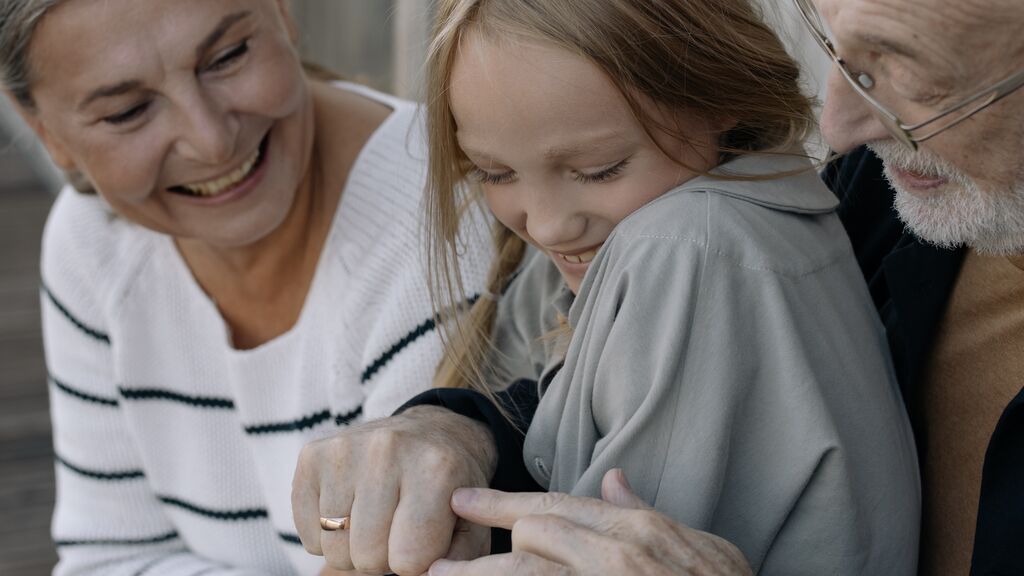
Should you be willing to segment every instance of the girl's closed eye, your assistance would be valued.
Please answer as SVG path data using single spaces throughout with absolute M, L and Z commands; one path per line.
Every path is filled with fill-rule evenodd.
M 483 170 L 473 165 L 469 173 L 470 177 L 481 184 L 496 185 L 506 184 L 512 182 L 515 178 L 515 171 L 508 171 L 501 173 L 491 173 Z
M 577 181 L 584 184 L 600 183 L 609 181 L 619 175 L 628 165 L 632 157 L 621 160 L 607 168 L 594 173 L 575 172 L 573 178 Z

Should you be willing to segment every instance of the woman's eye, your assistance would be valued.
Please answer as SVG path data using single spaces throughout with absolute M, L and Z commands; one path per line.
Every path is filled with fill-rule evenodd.
M 113 125 L 121 125 L 126 124 L 140 117 L 148 110 L 150 103 L 148 102 L 142 102 L 123 111 L 103 118 L 103 122 Z
M 231 48 L 214 60 L 211 64 L 207 66 L 207 71 L 211 71 L 215 72 L 226 68 L 246 54 L 249 49 L 247 40 Z
M 515 176 L 515 172 L 511 171 L 498 174 L 492 174 L 484 171 L 479 168 L 475 167 L 470 170 L 470 176 L 479 183 L 494 185 L 506 184 L 514 180 Z
M 588 174 L 580 172 L 575 173 L 574 177 L 578 182 L 586 184 L 606 182 L 620 174 L 629 163 L 630 159 L 627 158 L 607 168 L 592 174 Z

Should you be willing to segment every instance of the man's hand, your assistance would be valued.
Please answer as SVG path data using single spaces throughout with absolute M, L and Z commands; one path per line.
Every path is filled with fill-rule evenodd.
M 311 443 L 301 451 L 293 482 L 292 501 L 294 520 L 301 540 L 307 552 L 324 556 L 329 567 L 342 571 L 355 570 L 369 574 L 397 573 L 401 576 L 420 576 L 438 558 L 472 559 L 489 551 L 489 529 L 458 521 L 449 504 L 455 488 L 487 486 L 496 466 L 496 449 L 490 432 L 482 424 L 439 407 L 422 406 L 393 417 L 344 430 L 336 436 Z M 323 531 L 319 523 L 320 516 L 350 518 L 348 530 Z
M 557 493 L 513 494 L 484 489 L 457 490 L 451 503 L 457 515 L 475 523 L 512 530 L 513 552 L 465 562 L 440 560 L 431 565 L 430 576 L 551 575 L 602 575 L 606 574 L 716 576 L 751 576 L 751 570 L 739 550 L 729 542 L 710 534 L 690 529 L 649 508 L 632 492 L 621 470 L 612 470 L 605 475 L 602 485 L 603 500 L 570 496 Z

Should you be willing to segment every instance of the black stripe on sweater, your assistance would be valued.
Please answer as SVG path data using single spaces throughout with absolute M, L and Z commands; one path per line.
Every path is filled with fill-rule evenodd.
M 219 409 L 233 410 L 235 406 L 231 399 L 214 397 L 192 396 L 162 389 L 126 388 L 118 388 L 123 399 L 134 401 L 168 401 L 175 402 L 198 408 Z
M 56 297 L 43 282 L 40 287 L 43 292 L 51 302 L 64 317 L 85 334 L 96 340 L 109 345 L 111 342 L 108 335 L 90 327 L 75 317 Z
M 145 477 L 143 470 L 105 471 L 91 470 L 75 465 L 58 455 L 55 456 L 56 461 L 66 468 L 80 475 L 91 479 L 105 481 L 120 481 L 140 479 Z
M 116 407 L 120 404 L 116 398 L 108 398 L 95 395 L 78 390 L 56 379 L 51 374 L 48 379 L 57 389 L 66 394 L 80 400 L 105 406 Z
M 436 329 L 436 319 L 433 317 L 426 320 L 416 327 L 384 352 L 364 370 L 361 376 L 361 383 L 365 384 L 379 371 L 383 368 L 399 353 L 405 348 L 423 336 Z M 468 299 L 465 306 L 471 306 L 479 299 L 480 295 L 476 294 Z
M 363 412 L 363 407 L 359 406 L 354 410 L 346 414 L 340 414 L 335 417 L 335 424 L 338 426 L 346 425 L 348 424 L 360 416 Z
M 300 539 L 298 535 L 284 532 L 279 532 L 278 535 L 281 540 L 287 543 L 301 546 L 302 544 Z
M 268 510 L 261 508 L 257 508 L 233 510 L 215 510 L 198 506 L 170 496 L 158 496 L 158 499 L 165 504 L 179 508 L 198 515 L 217 520 L 232 522 L 268 518 Z
M 147 538 L 133 539 L 118 539 L 114 538 L 104 539 L 79 539 L 75 540 L 63 539 L 56 539 L 55 543 L 57 547 L 88 546 L 133 546 L 159 544 L 177 539 L 180 535 L 175 531 L 166 534 Z
M 255 435 L 300 431 L 312 428 L 330 420 L 331 416 L 331 411 L 326 409 L 317 413 L 288 422 L 275 423 L 247 426 L 244 429 L 246 434 Z

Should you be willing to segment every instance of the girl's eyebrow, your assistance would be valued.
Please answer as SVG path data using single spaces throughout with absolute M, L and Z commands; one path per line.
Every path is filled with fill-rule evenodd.
M 552 146 L 545 150 L 544 155 L 547 160 L 562 160 L 571 159 L 586 154 L 597 152 L 601 152 L 618 147 L 625 143 L 627 140 L 624 136 L 616 132 L 611 132 L 587 139 L 574 142 L 568 144 Z
M 243 11 L 226 15 L 198 46 L 196 50 L 197 61 L 208 51 L 236 24 L 251 15 L 251 11 Z M 88 94 L 76 108 L 80 112 L 98 99 L 122 95 L 142 87 L 143 83 L 138 80 L 128 80 L 112 85 L 99 87 Z

